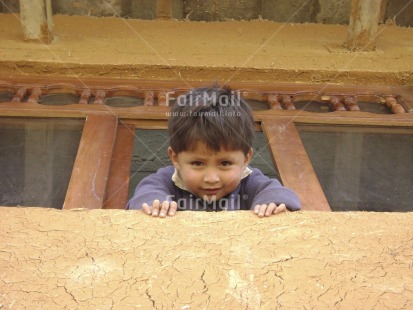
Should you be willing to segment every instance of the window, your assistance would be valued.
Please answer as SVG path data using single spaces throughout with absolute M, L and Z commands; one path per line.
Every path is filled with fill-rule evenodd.
M 92 79 L 79 81 L 71 78 L 60 78 L 58 82 L 40 78 L 24 77 L 0 81 L 0 162 L 2 174 L 8 176 L 1 180 L 1 205 L 14 205 L 74 208 L 124 208 L 139 179 L 168 163 L 166 129 L 169 109 L 167 103 L 173 104 L 177 95 L 186 92 L 189 88 L 180 82 L 160 82 Z M 412 89 L 387 87 L 314 85 L 247 85 L 239 83 L 231 85 L 232 90 L 239 92 L 253 108 L 258 131 L 253 165 L 259 167 L 272 177 L 279 176 L 284 185 L 294 190 L 300 197 L 305 210 L 352 210 L 407 211 L 413 200 L 409 190 L 412 186 L 412 136 L 413 126 Z M 191 83 L 192 87 L 203 87 L 213 83 Z

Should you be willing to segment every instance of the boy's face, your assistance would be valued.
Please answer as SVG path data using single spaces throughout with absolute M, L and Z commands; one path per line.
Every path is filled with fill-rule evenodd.
M 204 143 L 198 142 L 195 149 L 191 151 L 184 151 L 177 154 L 170 148 L 168 150 L 169 155 L 176 169 L 177 169 L 184 184 L 189 191 L 199 197 L 207 201 L 211 201 L 218 200 L 227 195 L 236 189 L 240 182 L 242 173 L 248 164 L 252 156 L 252 148 L 246 156 L 243 151 L 239 150 L 235 151 L 229 151 L 222 149 L 218 152 L 214 152 L 207 149 Z

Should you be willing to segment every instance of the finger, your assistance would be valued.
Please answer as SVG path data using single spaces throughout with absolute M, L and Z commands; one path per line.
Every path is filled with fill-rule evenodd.
M 176 214 L 177 206 L 177 202 L 173 201 L 169 203 L 171 204 L 170 205 L 168 215 L 170 216 L 174 216 Z
M 285 204 L 281 204 L 279 205 L 274 209 L 272 213 L 274 214 L 278 214 L 284 212 L 288 211 L 287 210 L 287 209 Z
M 158 200 L 154 200 L 152 204 L 152 216 L 158 216 L 159 212 L 160 205 L 160 201 Z
M 270 203 L 267 207 L 265 211 L 265 216 L 271 216 L 277 207 L 278 206 L 274 203 Z
M 170 204 L 170 202 L 168 201 L 164 201 L 161 206 L 160 212 L 159 215 L 161 217 L 165 217 L 168 211 Z
M 258 215 L 260 207 L 260 205 L 256 205 L 254 208 L 254 213 Z
M 152 211 L 150 207 L 147 203 L 143 203 L 142 206 L 143 211 L 148 215 L 151 215 Z
M 263 205 L 259 205 L 258 208 L 258 212 L 256 213 L 258 216 L 259 217 L 263 217 L 265 216 L 265 212 L 267 208 L 267 205 L 265 204 L 261 204 Z

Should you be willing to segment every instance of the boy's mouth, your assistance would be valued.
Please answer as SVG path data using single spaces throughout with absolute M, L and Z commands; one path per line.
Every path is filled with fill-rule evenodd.
M 203 189 L 203 191 L 209 195 L 216 195 L 220 190 L 220 188 L 206 188 L 208 189 Z

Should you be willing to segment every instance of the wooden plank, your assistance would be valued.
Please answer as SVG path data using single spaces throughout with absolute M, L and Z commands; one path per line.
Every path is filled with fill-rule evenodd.
M 63 209 L 85 208 L 90 209 L 100 209 L 103 205 L 108 177 L 112 156 L 113 148 L 116 136 L 117 124 L 117 118 L 112 115 L 89 114 L 87 117 L 85 125 L 73 169 L 64 204 Z
M 154 120 L 167 120 L 169 117 L 169 107 L 147 106 L 141 106 L 125 108 L 119 107 L 112 107 L 104 105 L 84 104 L 74 104 L 59 106 L 46 105 L 34 103 L 17 103 L 5 102 L 0 104 L 0 116 L 33 117 L 65 117 L 82 118 L 91 113 L 97 113 L 102 114 L 115 115 L 120 118 Z
M 296 129 L 291 119 L 289 120 L 265 120 L 262 124 L 263 130 L 267 137 L 271 150 L 274 163 L 277 167 L 284 185 L 296 192 L 300 199 L 304 210 L 332 211 L 331 210 L 314 170 L 309 159 Z
M 326 113 L 318 113 L 299 110 L 268 110 L 266 111 L 254 111 L 254 117 L 256 121 L 261 121 L 275 119 L 282 119 L 287 120 L 293 118 L 295 123 L 329 124 L 352 125 L 362 125 L 385 126 L 400 126 L 413 127 L 413 119 L 412 114 L 408 113 L 398 114 L 376 114 L 368 112 L 360 112 L 338 111 Z
M 352 5 L 349 26 L 347 42 L 347 48 L 353 51 L 375 51 L 378 26 L 380 19 L 382 8 L 382 0 L 353 0 Z
M 135 122 L 137 126 L 142 126 L 142 128 L 150 128 L 154 122 L 158 123 L 159 128 L 166 128 L 165 124 L 169 117 L 169 107 L 147 106 L 140 106 L 131 108 L 111 107 L 103 105 L 92 105 L 76 104 L 61 106 L 52 106 L 30 103 L 14 103 L 6 102 L 0 104 L 0 117 L 4 116 L 9 117 L 33 117 L 84 118 L 91 113 L 96 113 L 114 115 L 121 119 L 126 119 L 130 122 Z M 266 119 L 282 118 L 289 119 L 293 117 L 296 122 L 310 123 L 329 124 L 366 125 L 389 126 L 413 126 L 413 113 L 393 114 L 377 114 L 366 112 L 340 112 L 318 113 L 299 110 L 276 110 L 271 109 L 262 111 L 254 111 L 254 117 L 257 122 Z
M 118 126 L 110 170 L 108 184 L 106 192 L 106 197 L 103 206 L 104 209 L 124 209 L 128 200 L 129 186 L 130 170 L 135 132 L 135 127 L 132 125 L 119 124 Z
M 367 134 L 365 133 L 374 134 L 401 134 L 408 135 L 413 134 L 413 128 L 409 127 L 401 127 L 379 126 L 348 126 L 333 124 L 325 124 L 321 125 L 319 124 L 303 123 L 299 123 L 295 122 L 296 126 L 304 131 L 317 132 L 323 133 L 327 132 L 332 133 L 348 133 Z

